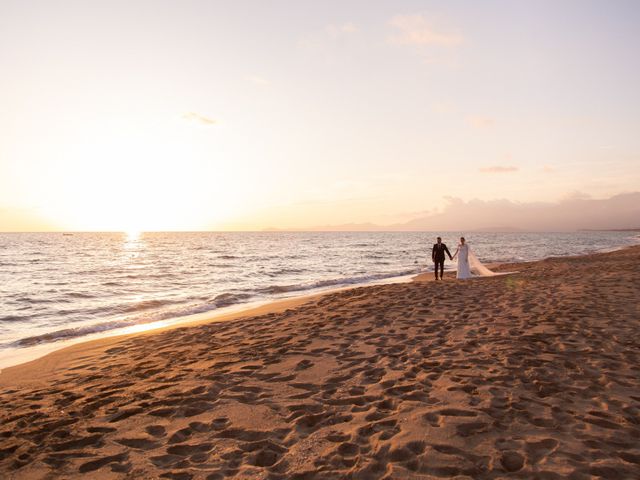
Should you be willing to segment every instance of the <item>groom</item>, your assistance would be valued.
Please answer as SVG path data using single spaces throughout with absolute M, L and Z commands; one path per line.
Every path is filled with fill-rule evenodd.
M 438 268 L 440 268 L 440 280 L 444 279 L 443 278 L 443 274 L 445 257 L 445 251 L 448 255 L 451 261 L 452 257 L 446 245 L 442 241 L 441 237 L 437 237 L 437 243 L 433 245 L 432 254 L 432 259 L 435 265 L 435 280 L 438 280 Z

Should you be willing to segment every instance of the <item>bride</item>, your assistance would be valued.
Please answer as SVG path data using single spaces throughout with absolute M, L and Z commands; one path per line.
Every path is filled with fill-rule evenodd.
M 464 237 L 460 237 L 460 243 L 456 251 L 453 256 L 454 259 L 458 257 L 457 266 L 457 273 L 456 277 L 459 279 L 466 279 L 471 278 L 474 276 L 489 276 L 498 275 L 498 273 L 492 271 L 483 265 L 473 253 L 466 242 Z

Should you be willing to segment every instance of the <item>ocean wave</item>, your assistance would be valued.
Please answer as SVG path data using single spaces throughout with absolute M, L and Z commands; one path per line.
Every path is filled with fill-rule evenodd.
M 112 321 L 83 327 L 69 328 L 23 338 L 12 343 L 10 346 L 17 347 L 26 347 L 33 346 L 38 344 L 47 343 L 70 339 L 107 331 L 134 325 L 136 321 Z
M 301 268 L 281 268 L 276 270 L 265 272 L 265 276 L 266 275 L 272 278 L 284 275 L 289 275 L 305 273 L 309 269 Z
M 26 296 L 16 297 L 9 302 L 14 303 L 37 304 L 43 304 L 58 303 L 58 300 L 54 299 L 40 298 Z
M 149 312 L 145 315 L 133 316 L 77 327 L 66 328 L 23 338 L 6 345 L 0 345 L 0 347 L 28 347 L 40 344 L 68 340 L 89 335 L 102 333 L 142 324 L 146 324 L 158 321 L 183 317 L 190 315 L 213 311 L 217 309 L 246 301 L 252 295 L 246 294 L 222 294 L 215 297 L 212 302 L 178 308 Z M 139 302 L 146 305 L 160 305 L 166 301 L 151 301 Z
M 384 254 L 382 253 L 370 253 L 362 256 L 365 258 L 372 259 L 386 259 L 391 258 L 389 257 L 393 255 L 393 253 Z
M 132 273 L 124 275 L 117 277 L 118 279 L 133 280 L 147 280 L 160 279 L 174 277 L 177 275 L 174 273 L 153 273 L 143 272 L 141 273 Z
M 326 288 L 336 286 L 342 286 L 358 284 L 363 284 L 376 281 L 413 274 L 418 272 L 417 268 L 416 269 L 405 270 L 393 272 L 377 274 L 349 277 L 336 278 L 327 280 L 323 280 L 309 283 L 285 285 L 275 285 L 258 290 L 262 293 L 271 294 L 279 294 L 302 291 Z
M 87 306 L 80 302 L 73 302 L 69 299 L 62 301 L 57 299 L 56 303 L 74 303 L 68 308 L 63 308 L 50 311 L 45 315 L 49 322 L 68 319 L 72 322 L 90 318 L 96 318 L 120 316 L 129 314 L 144 313 L 172 305 L 180 305 L 181 302 L 157 299 L 147 300 L 131 303 L 124 303 L 110 304 L 106 303 L 98 305 Z M 40 318 L 46 318 L 41 315 Z
M 177 303 L 175 301 L 167 300 L 153 299 L 151 300 L 145 300 L 124 306 L 120 308 L 121 311 L 127 313 L 140 311 L 141 310 L 146 310 L 161 307 Z
M 66 296 L 74 298 L 85 298 L 83 299 L 91 298 L 95 298 L 98 296 L 93 294 L 82 292 L 70 292 L 65 294 Z
M 211 304 L 218 308 L 232 305 L 240 303 L 245 302 L 253 296 L 253 295 L 246 293 L 224 293 L 216 296 L 211 300 Z
M 31 319 L 32 317 L 31 315 L 27 315 L 23 316 L 19 315 L 8 315 L 4 316 L 0 316 L 0 322 L 16 322 L 25 321 Z

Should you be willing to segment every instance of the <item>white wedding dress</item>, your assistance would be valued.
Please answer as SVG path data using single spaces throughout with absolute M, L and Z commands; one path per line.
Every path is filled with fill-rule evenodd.
M 501 274 L 492 271 L 483 265 L 481 261 L 476 257 L 470 249 L 468 243 L 458 246 L 457 259 L 457 273 L 456 278 L 461 279 L 467 279 L 476 276 L 492 276 Z

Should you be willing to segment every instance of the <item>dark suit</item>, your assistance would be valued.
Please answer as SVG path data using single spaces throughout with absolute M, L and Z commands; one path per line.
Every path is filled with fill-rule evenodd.
M 451 260 L 451 255 L 447 247 L 444 243 L 437 243 L 433 245 L 432 254 L 432 259 L 435 264 L 435 272 L 434 270 L 436 281 L 438 278 L 438 267 L 440 270 L 440 279 L 442 279 L 443 275 L 445 256 L 445 251 Z

